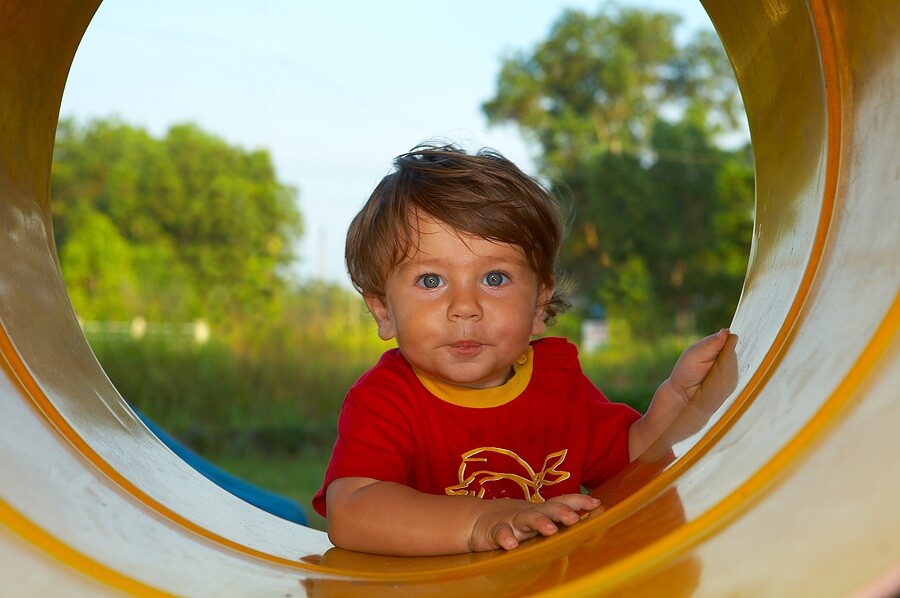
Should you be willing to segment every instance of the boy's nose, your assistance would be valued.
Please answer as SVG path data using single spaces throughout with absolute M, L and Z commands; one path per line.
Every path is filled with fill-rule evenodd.
M 457 287 L 450 292 L 450 303 L 448 307 L 448 317 L 452 320 L 457 320 L 480 319 L 483 314 L 482 308 L 474 289 L 462 288 Z

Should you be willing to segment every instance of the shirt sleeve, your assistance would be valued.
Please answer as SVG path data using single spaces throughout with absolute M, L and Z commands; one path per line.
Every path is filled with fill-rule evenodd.
M 325 493 L 330 483 L 336 479 L 344 477 L 364 477 L 408 485 L 410 456 L 412 449 L 411 434 L 408 411 L 404 410 L 405 400 L 404 393 L 393 390 L 386 386 L 368 384 L 353 387 L 346 396 L 338 421 L 338 433 L 333 452 L 326 470 L 323 485 L 313 498 L 313 508 L 322 515 L 326 516 Z
M 589 489 L 595 488 L 621 471 L 630 463 L 628 440 L 628 434 L 631 424 L 641 417 L 640 413 L 626 404 L 610 402 L 594 384 L 584 375 L 582 383 L 587 402 L 589 427 L 585 464 L 581 483 Z

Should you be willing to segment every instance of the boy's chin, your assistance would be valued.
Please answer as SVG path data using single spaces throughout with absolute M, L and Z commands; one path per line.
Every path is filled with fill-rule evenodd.
M 446 376 L 433 376 L 438 380 L 450 385 L 475 390 L 482 390 L 501 386 L 507 382 L 513 373 L 512 367 L 507 368 L 509 369 L 482 376 L 469 376 L 459 375 L 450 377 Z

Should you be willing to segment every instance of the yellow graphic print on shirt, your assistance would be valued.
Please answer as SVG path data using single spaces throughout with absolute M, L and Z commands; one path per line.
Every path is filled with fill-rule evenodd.
M 547 455 L 540 471 L 536 473 L 528 463 L 512 451 L 494 447 L 483 447 L 468 451 L 462 455 L 462 461 L 458 471 L 459 484 L 445 488 L 446 495 L 472 495 L 481 498 L 503 498 L 524 499 L 534 503 L 542 503 L 546 500 L 541 494 L 542 487 L 559 483 L 569 478 L 570 472 L 559 470 L 568 453 L 566 449 Z

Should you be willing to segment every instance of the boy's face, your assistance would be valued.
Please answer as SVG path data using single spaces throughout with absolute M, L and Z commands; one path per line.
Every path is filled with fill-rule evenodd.
M 410 248 L 410 255 L 393 269 L 385 284 L 385 298 L 366 297 L 366 303 L 378 322 L 379 336 L 385 340 L 395 338 L 405 357 L 419 369 L 447 383 L 473 388 L 497 387 L 508 380 L 513 362 L 524 353 L 532 335 L 545 331 L 543 306 L 549 301 L 553 290 L 541 287 L 536 274 L 530 269 L 521 248 L 457 233 L 439 221 L 423 218 L 413 229 L 419 231 L 418 244 Z

